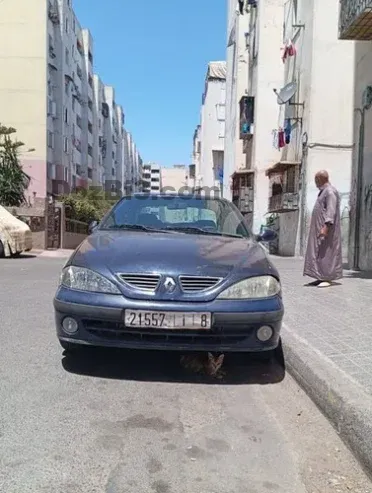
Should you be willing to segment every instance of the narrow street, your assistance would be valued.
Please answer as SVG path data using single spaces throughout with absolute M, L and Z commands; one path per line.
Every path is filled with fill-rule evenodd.
M 0 491 L 8 493 L 302 493 L 372 493 L 371 483 L 330 424 L 280 364 L 267 367 L 262 361 L 245 356 L 230 356 L 226 362 L 227 379 L 221 383 L 187 374 L 180 367 L 177 354 L 87 350 L 81 360 L 64 357 L 55 335 L 52 300 L 64 258 L 23 258 L 0 261 Z

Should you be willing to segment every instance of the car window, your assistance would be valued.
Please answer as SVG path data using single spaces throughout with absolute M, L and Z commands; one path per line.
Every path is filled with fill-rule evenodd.
M 109 229 L 118 228 L 128 225 L 136 225 L 159 229 L 177 229 L 186 228 L 190 234 L 195 233 L 192 228 L 216 234 L 234 235 L 246 237 L 250 237 L 250 232 L 244 222 L 244 218 L 231 202 L 214 198 L 210 199 L 197 197 L 134 196 L 122 199 L 105 218 L 99 229 Z

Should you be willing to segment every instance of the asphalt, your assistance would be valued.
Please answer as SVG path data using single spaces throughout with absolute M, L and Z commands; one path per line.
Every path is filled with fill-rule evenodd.
M 0 490 L 9 493 L 214 493 L 372 493 L 372 484 L 330 423 L 280 363 L 269 366 L 259 360 L 241 356 L 228 357 L 226 382 L 218 383 L 184 373 L 175 354 L 121 351 L 88 351 L 79 359 L 64 356 L 55 337 L 53 322 L 52 299 L 64 259 L 39 257 L 1 260 L 0 268 Z

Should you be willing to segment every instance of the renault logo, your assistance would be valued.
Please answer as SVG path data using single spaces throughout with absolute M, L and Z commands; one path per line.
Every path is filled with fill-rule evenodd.
M 164 287 L 168 293 L 172 293 L 176 287 L 176 284 L 173 278 L 169 277 L 166 277 L 166 278 L 163 285 L 164 285 Z

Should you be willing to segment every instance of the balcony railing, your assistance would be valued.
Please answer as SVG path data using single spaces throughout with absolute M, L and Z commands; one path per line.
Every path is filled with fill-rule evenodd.
M 339 34 L 339 38 L 347 40 L 372 40 L 372 0 L 340 0 Z
M 280 194 L 274 195 L 269 198 L 269 211 L 267 212 L 274 213 L 279 213 L 295 211 L 299 209 L 299 193 L 282 193 Z

